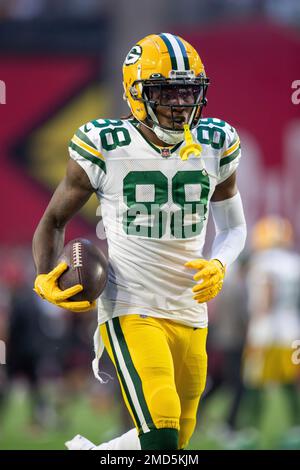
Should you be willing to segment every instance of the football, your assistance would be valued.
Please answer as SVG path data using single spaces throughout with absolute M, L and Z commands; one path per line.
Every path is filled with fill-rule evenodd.
M 83 285 L 83 290 L 69 299 L 78 301 L 87 300 L 91 302 L 99 297 L 103 290 L 106 284 L 107 278 L 108 263 L 106 258 L 102 251 L 87 239 L 78 238 L 70 241 L 64 248 L 58 260 L 58 263 L 63 261 L 68 264 L 68 269 L 59 277 L 58 282 L 60 289 L 64 290 L 74 285 L 79 284 Z

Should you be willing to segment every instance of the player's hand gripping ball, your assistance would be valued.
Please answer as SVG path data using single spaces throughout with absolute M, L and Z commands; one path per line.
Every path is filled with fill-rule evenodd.
M 81 239 L 75 239 L 70 242 L 64 247 L 63 251 L 58 260 L 58 264 L 52 271 L 47 274 L 39 274 L 36 278 L 34 288 L 35 292 L 42 298 L 62 308 L 76 312 L 84 312 L 93 309 L 96 305 L 95 301 L 102 292 L 106 284 L 108 263 L 106 258 L 100 249 L 93 245 L 89 240 Z
M 193 278 L 197 283 L 192 290 L 194 293 L 193 299 L 200 303 L 207 302 L 215 297 L 219 293 L 222 288 L 225 274 L 225 267 L 219 260 L 215 259 L 210 260 L 200 259 L 195 260 L 185 263 L 186 267 L 197 270 L 197 272 Z

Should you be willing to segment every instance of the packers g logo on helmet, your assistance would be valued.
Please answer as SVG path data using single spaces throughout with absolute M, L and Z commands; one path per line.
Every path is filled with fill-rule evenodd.
M 130 51 L 126 57 L 124 64 L 124 65 L 128 65 L 133 64 L 137 62 L 141 56 L 142 52 L 142 49 L 140 45 L 135 45 Z
M 191 110 L 189 121 L 190 128 L 194 127 L 200 118 L 202 109 L 206 102 L 205 97 L 209 81 L 205 74 L 204 66 L 196 50 L 185 40 L 169 33 L 150 35 L 141 40 L 131 49 L 126 58 L 123 67 L 123 76 L 124 98 L 127 102 L 134 117 L 139 121 L 147 121 L 153 129 L 161 127 L 156 114 L 156 104 L 149 96 L 149 88 L 154 86 L 164 87 L 162 86 L 192 87 L 194 94 L 194 103 L 180 106 L 188 106 Z M 172 128 L 162 128 L 171 135 L 182 134 L 182 131 L 177 131 Z M 169 106 L 173 112 L 174 106 L 159 103 L 160 106 Z

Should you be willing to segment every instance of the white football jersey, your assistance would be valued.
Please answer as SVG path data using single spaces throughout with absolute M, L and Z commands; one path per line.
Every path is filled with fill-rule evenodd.
M 249 308 L 251 316 L 249 327 L 248 340 L 251 345 L 259 345 L 278 344 L 291 346 L 292 341 L 299 338 L 300 333 L 299 298 L 300 274 L 300 256 L 294 252 L 279 248 L 275 248 L 262 251 L 253 256 L 249 270 L 248 278 L 249 298 Z M 265 304 L 266 288 L 271 291 L 271 299 L 270 308 L 260 314 L 261 308 Z
M 209 202 L 217 184 L 225 180 L 236 170 L 240 157 L 240 145 L 239 138 L 234 128 L 219 119 L 201 119 L 197 128 L 193 130 L 193 137 L 202 147 L 201 158 L 191 155 L 187 161 L 181 161 L 179 150 L 184 143 L 180 143 L 169 149 L 155 146 L 142 135 L 135 120 L 112 120 L 98 119 L 81 126 L 72 139 L 69 147 L 70 155 L 85 171 L 100 201 L 109 250 L 109 277 L 107 285 L 98 302 L 98 318 L 100 324 L 113 317 L 129 314 L 137 314 L 170 319 L 194 327 L 207 327 L 207 304 L 197 304 L 193 299 L 192 287 L 196 284 L 192 277 L 196 272 L 184 267 L 184 262 L 202 257 L 209 209 Z

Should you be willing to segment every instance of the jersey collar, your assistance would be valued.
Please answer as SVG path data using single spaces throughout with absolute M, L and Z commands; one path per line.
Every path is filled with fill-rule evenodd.
M 183 142 L 180 142 L 176 144 L 172 147 L 162 147 L 154 144 L 147 138 L 143 134 L 138 127 L 138 121 L 134 119 L 130 119 L 129 121 L 130 123 L 142 137 L 152 148 L 153 149 L 164 158 L 168 158 L 169 157 L 181 146 Z

